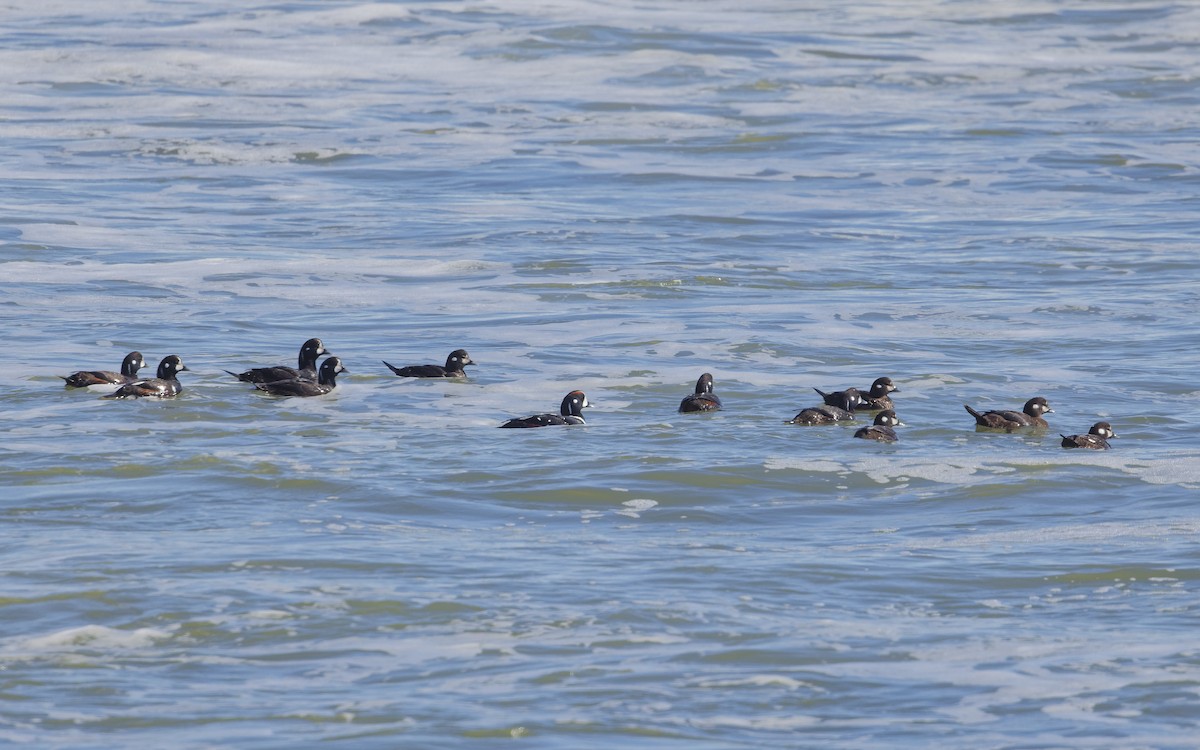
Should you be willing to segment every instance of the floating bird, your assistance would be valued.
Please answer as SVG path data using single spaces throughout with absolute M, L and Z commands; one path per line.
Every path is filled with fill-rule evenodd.
M 240 381 L 250 383 L 266 383 L 297 379 L 315 381 L 318 377 L 316 364 L 319 356 L 329 354 L 320 338 L 312 338 L 304 342 L 299 351 L 297 368 L 282 365 L 269 367 L 253 368 L 239 374 L 226 370 L 229 374 L 233 375 Z
M 700 376 L 696 384 L 694 393 L 687 396 L 681 401 L 678 411 L 686 413 L 691 412 L 703 412 L 719 410 L 721 406 L 720 398 L 713 393 L 713 378 L 711 374 L 705 373 Z
M 831 424 L 843 421 L 853 421 L 855 417 L 852 411 L 836 406 L 826 404 L 820 406 L 802 409 L 789 423 L 807 425 L 816 425 Z
M 475 364 L 465 349 L 457 349 L 449 354 L 444 366 L 431 364 L 396 367 L 385 361 L 382 362 L 396 375 L 400 377 L 433 378 L 459 378 L 466 377 L 465 366 Z
M 300 378 L 264 383 L 254 383 L 257 389 L 273 395 L 282 396 L 310 397 L 323 395 L 332 391 L 336 386 L 336 375 L 347 371 L 338 357 L 332 356 L 323 361 L 318 372 L 318 377 L 316 381 Z
M 858 409 L 865 410 L 879 410 L 894 409 L 894 403 L 888 394 L 900 391 L 889 377 L 880 377 L 875 380 L 865 394 L 860 392 L 861 405 Z
M 513 418 L 500 425 L 501 428 L 531 428 L 562 425 L 580 425 L 585 423 L 581 413 L 582 408 L 591 406 L 583 392 L 578 390 L 574 390 L 566 395 L 561 403 L 559 414 L 541 414 L 520 418 Z
M 1047 421 L 1042 417 L 1042 413 L 1053 413 L 1046 399 L 1042 397 L 1034 397 L 1026 402 L 1021 412 L 1006 410 L 997 410 L 980 413 L 968 405 L 963 406 L 974 417 L 978 426 L 995 429 L 1002 429 L 1010 432 L 1024 427 L 1043 428 L 1049 427 Z
M 178 355 L 171 355 L 164 358 L 158 366 L 156 377 L 138 380 L 123 385 L 111 394 L 103 397 L 107 399 L 119 399 L 148 397 L 159 398 L 169 398 L 177 396 L 182 390 L 182 386 L 177 377 L 178 373 L 188 370 Z
M 821 395 L 825 404 L 831 406 L 836 407 L 849 412 L 853 412 L 857 408 L 863 403 L 860 392 L 855 388 L 849 388 L 842 391 L 827 393 L 816 388 L 813 389 L 820 395 Z
M 65 382 L 66 387 L 78 388 L 96 385 L 122 385 L 136 381 L 138 371 L 146 366 L 143 356 L 140 352 L 135 351 L 127 354 L 122 363 L 120 372 L 102 370 L 84 371 L 76 372 L 68 376 L 60 376 Z
M 1109 448 L 1108 440 L 1116 438 L 1117 436 L 1109 423 L 1105 421 L 1094 423 L 1086 435 L 1059 435 L 1062 439 L 1061 446 L 1065 448 L 1082 448 L 1096 450 L 1105 450 Z
M 873 425 L 861 428 L 854 433 L 855 438 L 867 439 L 882 442 L 894 442 L 899 439 L 893 427 L 904 426 L 899 420 L 894 410 L 886 409 L 879 412 L 875 417 Z

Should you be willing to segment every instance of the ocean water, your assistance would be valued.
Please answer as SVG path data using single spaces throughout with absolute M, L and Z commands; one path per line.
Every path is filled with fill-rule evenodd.
M 1152 1 L 600 2 L 18 2 L 0 12 L 0 317 L 7 342 L 0 377 L 0 745 L 46 748 L 648 748 L 1195 748 L 1200 727 L 1200 451 L 1197 376 L 1200 8 Z M 901 440 L 889 446 L 851 438 L 855 425 L 803 427 L 786 423 L 822 391 L 865 385 L 883 374 L 896 380 Z M 135 348 L 150 362 L 178 353 L 188 366 L 177 400 L 106 401 L 103 389 L 67 390 L 58 377 L 80 369 L 113 369 Z M 225 372 L 294 361 L 300 343 L 317 335 L 350 369 L 327 397 L 272 399 Z M 1019 435 L 976 430 L 963 408 L 1016 408 L 1036 394 L 1051 401 L 1050 430 Z M 497 431 L 506 418 L 553 410 L 572 388 L 589 395 L 586 427 Z M 460 346 L 478 363 L 462 383 L 397 379 L 382 365 L 439 362 Z M 1108 419 L 1119 435 L 1109 452 L 1064 451 L 1058 438 Z M 707 370 L 726 406 L 714 415 L 678 415 L 675 407 Z

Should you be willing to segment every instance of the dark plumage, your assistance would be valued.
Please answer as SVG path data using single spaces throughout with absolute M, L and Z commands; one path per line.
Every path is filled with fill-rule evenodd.
M 963 407 L 975 418 L 977 426 L 994 429 L 1002 429 L 1010 432 L 1024 427 L 1043 428 L 1048 427 L 1048 422 L 1040 415 L 1053 412 L 1045 398 L 1041 397 L 1035 397 L 1026 402 L 1021 412 L 1006 410 L 989 411 L 981 413 L 967 405 Z
M 252 383 L 265 383 L 299 379 L 313 381 L 317 380 L 317 360 L 322 355 L 329 354 L 320 338 L 312 338 L 304 342 L 299 351 L 297 368 L 281 365 L 268 367 L 254 368 L 241 373 L 227 372 L 243 382 Z
M 842 421 L 851 421 L 855 419 L 853 412 L 843 408 L 828 404 L 804 409 L 788 422 L 795 424 L 815 425 L 831 424 Z
M 713 378 L 711 374 L 705 372 L 697 381 L 694 393 L 687 396 L 681 401 L 678 411 L 686 413 L 691 412 L 701 412 L 714 411 L 721 408 L 721 401 L 713 392 Z
M 465 349 L 457 349 L 448 356 L 444 366 L 432 364 L 397 367 L 385 361 L 382 362 L 396 375 L 400 377 L 435 378 L 459 378 L 466 377 L 465 366 L 475 364 Z
M 68 376 L 59 376 L 64 379 L 66 387 L 78 388 L 96 385 L 122 385 L 136 381 L 138 371 L 146 365 L 141 352 L 134 351 L 127 354 L 122 363 L 120 372 L 102 370 L 84 371 L 76 372 Z
M 1096 450 L 1105 450 L 1109 448 L 1108 440 L 1116 438 L 1117 436 L 1109 423 L 1105 421 L 1101 421 L 1094 424 L 1086 435 L 1059 435 L 1062 439 L 1061 446 L 1065 448 L 1080 448 Z
M 894 409 L 894 403 L 888 394 L 900 391 L 889 377 L 880 377 L 875 380 L 869 389 L 864 389 L 867 394 L 859 393 L 862 403 L 859 409 L 864 410 L 881 410 Z
M 862 400 L 860 392 L 855 388 L 849 388 L 842 391 L 827 393 L 816 388 L 813 389 L 821 395 L 825 404 L 830 406 L 837 407 L 848 412 L 852 412 L 862 404 Z
M 336 386 L 336 374 L 347 371 L 338 357 L 332 356 L 323 361 L 319 369 L 317 382 L 301 378 L 265 383 L 256 383 L 255 387 L 260 390 L 273 395 L 282 396 L 310 397 L 323 395 L 332 391 Z
M 188 370 L 178 355 L 171 355 L 164 358 L 158 366 L 155 378 L 137 380 L 123 385 L 114 392 L 103 397 L 109 399 L 119 399 L 149 397 L 160 398 L 168 398 L 176 396 L 182 391 L 182 386 L 177 377 L 178 373 Z
M 867 439 L 882 442 L 894 442 L 899 439 L 893 427 L 904 425 L 899 420 L 895 412 L 889 408 L 878 413 L 875 417 L 873 425 L 861 428 L 854 433 L 855 438 Z
M 520 418 L 513 418 L 500 425 L 501 428 L 532 428 L 548 426 L 586 424 L 581 414 L 582 408 L 591 406 L 583 392 L 576 390 L 567 394 L 561 402 L 559 415 L 547 413 Z

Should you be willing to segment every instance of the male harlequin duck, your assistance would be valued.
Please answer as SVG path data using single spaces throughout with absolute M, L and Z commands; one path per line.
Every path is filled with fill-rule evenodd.
M 254 383 L 257 389 L 273 395 L 282 396 L 310 397 L 323 395 L 332 391 L 336 386 L 336 374 L 347 371 L 338 357 L 332 356 L 324 360 L 319 368 L 317 381 L 298 378 L 267 383 Z
M 713 378 L 711 374 L 705 373 L 700 376 L 696 384 L 694 393 L 687 396 L 681 401 L 678 411 L 682 413 L 715 411 L 721 409 L 721 401 L 713 392 Z
M 466 376 L 465 366 L 475 364 L 465 349 L 457 349 L 449 354 L 444 366 L 432 364 L 397 367 L 383 361 L 386 366 L 396 375 L 400 377 L 432 378 L 461 378 Z
M 852 411 L 836 406 L 826 404 L 820 406 L 803 409 L 788 423 L 806 425 L 818 425 L 831 424 L 843 421 L 853 421 L 855 417 Z
M 226 370 L 229 374 L 233 375 L 240 381 L 250 383 L 265 383 L 298 379 L 313 381 L 317 380 L 317 360 L 322 355 L 329 354 L 320 338 L 312 338 L 304 342 L 299 351 L 297 368 L 282 365 L 269 367 L 253 368 L 239 374 Z
M 561 403 L 559 414 L 540 414 L 527 417 L 511 419 L 500 425 L 501 428 L 531 428 L 562 425 L 578 425 L 586 424 L 581 414 L 582 408 L 591 406 L 583 392 L 576 390 L 567 394 Z
M 967 405 L 963 407 L 975 418 L 977 426 L 995 429 L 1001 429 L 1011 432 L 1017 429 L 1028 427 L 1039 428 L 1048 428 L 1048 423 L 1041 415 L 1045 413 L 1053 413 L 1046 399 L 1042 397 L 1035 397 L 1026 402 L 1021 412 L 1006 410 L 991 411 L 980 413 Z
M 66 387 L 78 388 L 96 385 L 122 385 L 136 381 L 138 371 L 146 365 L 141 352 L 134 351 L 127 354 L 122 363 L 120 372 L 102 370 L 84 371 L 76 372 L 68 376 L 58 376 L 65 380 Z
M 854 433 L 854 438 L 868 439 L 883 442 L 894 442 L 899 439 L 893 427 L 904 426 L 899 420 L 894 410 L 886 409 L 879 412 L 875 417 L 873 425 L 861 428 Z
M 862 410 L 881 410 L 894 409 L 894 403 L 888 394 L 900 391 L 889 377 L 880 377 L 875 380 L 865 394 L 860 393 L 862 404 L 858 408 Z
M 155 378 L 137 380 L 123 385 L 114 392 L 103 397 L 107 399 L 119 399 L 149 397 L 158 398 L 169 398 L 177 396 L 182 390 L 182 386 L 177 377 L 178 373 L 188 370 L 178 355 L 171 355 L 164 358 L 158 366 Z
M 824 403 L 830 406 L 837 407 L 848 412 L 852 412 L 862 404 L 862 398 L 860 392 L 855 388 L 849 388 L 843 391 L 839 391 L 828 393 L 816 388 L 813 389 L 822 396 Z
M 1105 450 L 1109 448 L 1108 440 L 1118 437 L 1108 422 L 1101 421 L 1094 424 L 1086 435 L 1060 435 L 1062 439 L 1061 446 L 1065 448 L 1082 448 L 1096 450 Z

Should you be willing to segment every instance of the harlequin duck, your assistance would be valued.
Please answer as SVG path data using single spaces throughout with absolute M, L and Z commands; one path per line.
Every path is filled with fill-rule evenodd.
M 567 394 L 561 402 L 559 414 L 542 414 L 519 418 L 513 418 L 500 425 L 501 428 L 532 428 L 548 426 L 569 425 L 578 425 L 586 424 L 581 414 L 582 408 L 591 406 L 583 392 L 576 390 Z
M 678 411 L 682 413 L 715 411 L 721 409 L 721 401 L 713 392 L 713 378 L 711 374 L 705 373 L 700 376 L 696 384 L 694 393 L 687 396 L 681 401 Z
M 860 392 L 855 388 L 849 388 L 843 391 L 839 391 L 828 393 L 816 388 L 813 389 L 822 396 L 824 403 L 830 406 L 837 407 L 848 412 L 852 412 L 862 404 L 862 400 Z
M 803 409 L 788 423 L 807 425 L 816 425 L 831 424 L 843 421 L 853 421 L 855 417 L 852 411 L 836 406 L 826 404 L 820 406 Z
M 1108 440 L 1118 437 L 1108 422 L 1101 421 L 1094 424 L 1086 435 L 1060 435 L 1062 439 L 1061 446 L 1065 448 L 1082 448 L 1096 450 L 1105 450 L 1109 448 Z
M 466 377 L 465 366 L 475 364 L 465 349 L 457 349 L 449 354 L 444 366 L 432 364 L 397 367 L 383 361 L 386 366 L 396 375 L 400 377 L 432 378 L 459 378 Z
M 866 395 L 860 394 L 862 403 L 859 409 L 864 410 L 881 410 L 894 409 L 894 403 L 888 394 L 900 391 L 889 377 L 880 377 L 875 380 L 867 391 Z
M 299 351 L 297 368 L 282 365 L 269 367 L 253 368 L 239 374 L 226 370 L 229 374 L 233 375 L 240 381 L 250 383 L 264 383 L 298 379 L 313 381 L 317 380 L 317 360 L 322 355 L 329 354 L 320 338 L 312 338 L 304 342 Z
M 75 372 L 68 376 L 58 376 L 65 380 L 66 387 L 78 388 L 96 385 L 122 385 L 136 381 L 138 371 L 146 365 L 141 352 L 134 351 L 127 354 L 122 363 L 120 372 L 101 370 Z
M 332 391 L 336 386 L 336 374 L 347 371 L 338 357 L 332 356 L 323 361 L 318 372 L 318 378 L 316 382 L 300 378 L 264 383 L 254 383 L 257 389 L 273 395 L 284 396 L 310 397 L 323 395 Z
M 171 355 L 164 358 L 158 366 L 156 377 L 147 379 L 137 380 L 123 385 L 111 394 L 103 397 L 107 399 L 119 399 L 149 397 L 160 398 L 168 398 L 177 396 L 182 390 L 182 386 L 177 377 L 178 373 L 188 370 L 178 355 Z
M 978 426 L 995 429 L 1002 429 L 1010 432 L 1024 427 L 1043 428 L 1048 427 L 1048 422 L 1040 416 L 1044 413 L 1053 413 L 1046 399 L 1042 397 L 1035 397 L 1026 402 L 1021 412 L 1006 410 L 991 411 L 980 413 L 967 405 L 963 406 L 975 419 Z
M 886 409 L 879 412 L 875 417 L 873 425 L 861 428 L 854 433 L 854 437 L 883 442 L 894 442 L 899 439 L 893 427 L 904 426 L 899 420 L 894 410 Z

